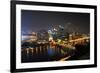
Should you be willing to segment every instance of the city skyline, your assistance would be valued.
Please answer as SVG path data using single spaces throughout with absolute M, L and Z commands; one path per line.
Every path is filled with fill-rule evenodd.
M 23 10 L 22 10 L 21 17 L 21 50 L 21 62 L 35 62 L 52 61 L 58 61 L 75 60 L 85 60 L 90 59 L 90 36 L 87 34 L 89 34 L 90 26 L 90 17 L 89 13 L 82 13 L 60 12 L 42 11 Z

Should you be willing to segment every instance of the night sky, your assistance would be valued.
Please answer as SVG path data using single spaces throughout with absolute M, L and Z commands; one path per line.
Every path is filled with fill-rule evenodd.
M 63 12 L 57 12 L 45 11 L 41 11 L 25 10 L 21 10 L 21 29 L 22 33 L 28 33 L 33 31 L 34 32 L 38 32 L 38 31 L 43 29 L 48 30 L 52 28 L 53 27 L 57 28 L 60 24 L 61 25 L 67 29 L 71 32 L 75 32 L 86 33 L 86 34 L 90 32 L 90 14 L 88 13 L 79 13 Z

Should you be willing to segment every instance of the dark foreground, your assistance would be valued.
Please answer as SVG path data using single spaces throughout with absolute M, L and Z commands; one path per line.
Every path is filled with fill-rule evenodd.
M 21 61 L 22 63 L 31 62 L 40 62 L 55 61 L 59 61 L 64 58 L 70 56 L 69 58 L 65 59 L 65 61 L 68 60 L 85 60 L 90 59 L 90 43 L 86 43 L 85 45 L 81 45 L 77 44 L 75 45 L 75 49 L 67 48 L 63 48 L 60 46 L 54 47 L 56 48 L 50 48 L 48 45 L 47 47 L 44 45 L 36 45 L 39 46 L 35 48 L 34 47 L 26 48 L 22 49 L 21 54 Z M 40 47 L 41 48 L 37 48 L 39 47 Z

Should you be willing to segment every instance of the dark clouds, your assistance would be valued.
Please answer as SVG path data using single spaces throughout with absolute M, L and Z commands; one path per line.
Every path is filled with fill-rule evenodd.
M 57 12 L 43 11 L 36 11 L 22 10 L 21 13 L 21 24 L 22 32 L 27 32 L 34 31 L 36 32 L 42 29 L 46 29 L 47 30 L 52 28 L 53 27 L 58 27 L 56 26 L 61 25 L 63 26 L 67 29 L 71 31 L 79 32 L 84 33 L 89 33 L 90 27 L 90 14 L 88 13 L 73 13 L 69 12 L 71 13 L 67 12 Z

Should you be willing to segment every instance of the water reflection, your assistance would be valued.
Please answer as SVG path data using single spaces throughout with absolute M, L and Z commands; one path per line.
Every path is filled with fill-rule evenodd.
M 48 45 L 50 44 L 43 44 L 33 45 L 35 46 L 24 48 L 26 47 L 22 48 L 21 55 L 21 61 L 24 62 L 43 62 L 47 61 L 45 62 L 50 61 L 58 61 L 63 59 L 64 58 L 68 60 L 78 60 L 82 59 L 80 60 L 85 59 L 89 59 L 90 57 L 90 43 L 87 43 L 83 45 L 78 45 L 78 44 L 74 46 L 76 47 L 63 47 L 59 45 L 53 46 Z

